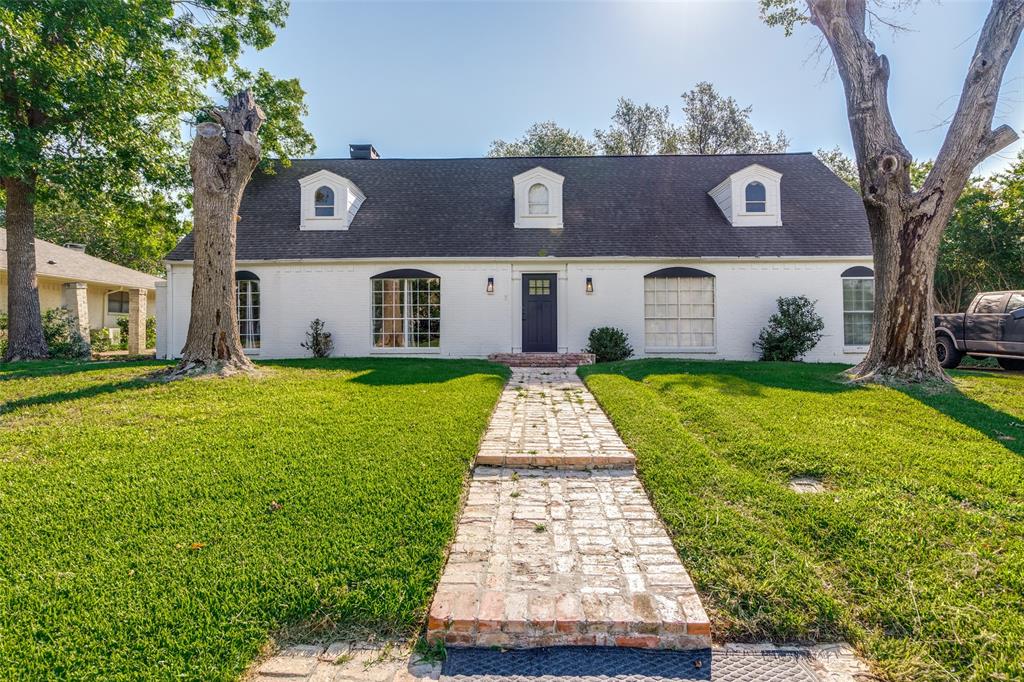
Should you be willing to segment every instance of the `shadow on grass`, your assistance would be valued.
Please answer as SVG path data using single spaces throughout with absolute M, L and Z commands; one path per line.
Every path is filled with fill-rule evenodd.
M 344 371 L 355 373 L 350 382 L 371 386 L 385 386 L 441 383 L 479 374 L 490 374 L 504 381 L 510 373 L 504 366 L 482 360 L 441 359 L 433 358 L 324 358 L 320 359 L 295 359 L 266 361 L 258 364 L 263 366 Z
M 131 361 L 115 360 L 83 361 L 61 360 L 43 360 L 8 363 L 0 363 L 0 382 L 21 379 L 60 375 L 67 375 L 121 368 L 140 367 L 161 367 L 169 365 L 167 361 L 147 360 L 135 360 Z
M 137 389 L 152 386 L 153 382 L 140 379 L 132 379 L 124 381 L 96 384 L 72 390 L 60 391 L 0 402 L 0 415 L 6 415 L 23 408 L 39 405 L 46 405 L 77 400 L 114 393 L 129 389 Z
M 715 390 L 727 395 L 747 397 L 762 397 L 766 388 L 829 394 L 869 390 L 865 387 L 845 382 L 841 375 L 845 367 L 834 364 L 714 361 L 655 359 L 627 361 L 582 367 L 580 373 L 584 376 L 595 374 L 616 374 L 641 382 L 656 376 L 686 375 L 684 379 L 663 381 L 660 387 L 661 391 L 684 390 Z M 954 385 L 939 390 L 917 385 L 894 389 L 953 420 L 984 435 L 1015 454 L 1024 456 L 1024 419 L 1007 413 L 969 396 Z M 961 371 L 953 376 L 979 377 L 996 381 L 1009 379 L 1012 375 L 999 376 L 993 371 Z

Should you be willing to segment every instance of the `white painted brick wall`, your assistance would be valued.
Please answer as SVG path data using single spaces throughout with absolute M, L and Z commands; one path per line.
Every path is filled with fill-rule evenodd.
M 756 359 L 753 341 L 776 308 L 777 297 L 803 294 L 817 301 L 817 309 L 824 319 L 826 335 L 806 359 L 812 361 L 855 362 L 862 354 L 843 349 L 841 272 L 855 265 L 871 266 L 871 260 L 773 260 L 684 262 L 676 261 L 563 261 L 545 259 L 533 261 L 456 262 L 318 263 L 299 264 L 247 263 L 238 266 L 260 276 L 262 308 L 262 345 L 258 358 L 302 357 L 308 353 L 300 347 L 311 320 L 320 316 L 335 339 L 335 355 L 356 356 L 397 354 L 394 350 L 374 349 L 371 344 L 370 278 L 379 272 L 401 267 L 414 267 L 440 275 L 442 291 L 441 348 L 415 353 L 443 357 L 482 357 L 495 352 L 519 351 L 521 344 L 521 279 L 523 273 L 558 273 L 558 350 L 574 352 L 583 348 L 592 327 L 609 325 L 625 329 L 638 356 L 644 356 L 643 275 L 665 267 L 684 265 L 708 271 L 716 277 L 716 352 L 688 355 L 708 359 Z M 187 332 L 192 280 L 190 265 L 172 265 L 169 273 L 158 325 L 162 355 L 178 356 Z M 585 278 L 593 277 L 595 293 L 585 294 Z M 486 294 L 487 277 L 495 277 L 495 293 Z

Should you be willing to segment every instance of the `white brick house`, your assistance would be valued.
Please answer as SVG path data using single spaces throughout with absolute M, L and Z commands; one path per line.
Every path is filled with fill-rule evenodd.
M 825 336 L 807 360 L 853 362 L 863 354 L 870 333 L 871 253 L 866 221 L 859 197 L 810 154 L 759 155 L 409 160 L 300 160 L 270 176 L 254 176 L 241 203 L 237 255 L 240 331 L 250 353 L 261 358 L 299 357 L 310 320 L 320 317 L 334 336 L 336 356 L 407 355 L 477 357 L 510 352 L 579 352 L 592 328 L 605 325 L 623 328 L 639 356 L 755 359 L 753 343 L 781 296 L 804 294 L 813 299 L 825 322 Z M 158 356 L 177 357 L 184 342 L 189 320 L 192 244 L 189 236 L 167 258 L 167 282 L 157 288 Z

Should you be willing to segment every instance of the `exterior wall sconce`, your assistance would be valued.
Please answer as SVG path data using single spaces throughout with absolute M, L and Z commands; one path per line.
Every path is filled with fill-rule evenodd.
M 486 291 L 489 295 L 494 293 L 494 277 L 488 277 L 487 280 Z
M 593 277 L 586 277 L 585 290 L 587 294 L 592 294 L 594 290 L 593 283 Z

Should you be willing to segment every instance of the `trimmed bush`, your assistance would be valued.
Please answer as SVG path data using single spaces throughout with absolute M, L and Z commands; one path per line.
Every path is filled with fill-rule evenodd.
M 0 311 L 0 360 L 1 362 L 6 354 L 7 345 L 8 323 L 8 314 Z
M 90 330 L 90 344 L 94 352 L 105 352 L 113 349 L 113 343 L 111 340 L 109 330 L 102 328 L 98 329 Z
M 633 355 L 633 350 L 629 343 L 627 334 L 620 329 L 612 327 L 599 327 L 591 330 L 585 352 L 595 354 L 597 362 L 613 362 L 627 359 Z
M 127 349 L 129 330 L 129 317 L 118 317 L 117 322 L 120 333 L 118 348 L 122 350 Z M 151 316 L 146 319 L 146 348 L 155 348 L 156 344 L 156 318 Z
M 88 343 L 82 336 L 79 330 L 77 322 L 66 308 L 61 307 L 47 310 L 43 313 L 42 318 L 43 333 L 48 347 L 50 356 L 54 358 L 71 359 L 90 358 L 90 348 Z
M 307 340 L 299 345 L 311 352 L 313 357 L 320 358 L 329 357 L 333 350 L 333 341 L 331 337 L 331 333 L 324 331 L 325 324 L 320 318 L 316 318 L 310 324 L 310 329 L 306 333 Z
M 778 312 L 772 315 L 767 326 L 761 330 L 758 340 L 753 345 L 759 349 L 761 361 L 794 361 L 799 359 L 814 347 L 821 339 L 824 322 L 815 310 L 815 302 L 804 296 L 794 296 L 777 298 Z

